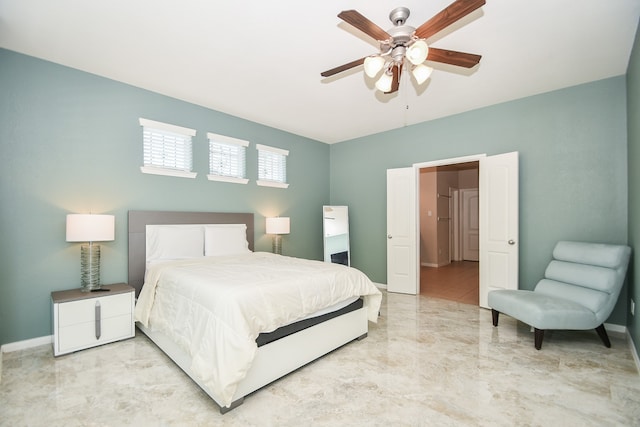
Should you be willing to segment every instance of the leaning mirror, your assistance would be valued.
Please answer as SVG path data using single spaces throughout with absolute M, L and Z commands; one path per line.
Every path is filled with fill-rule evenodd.
M 348 213 L 348 206 L 323 206 L 324 258 L 325 262 L 337 263 L 350 266 L 349 230 Z

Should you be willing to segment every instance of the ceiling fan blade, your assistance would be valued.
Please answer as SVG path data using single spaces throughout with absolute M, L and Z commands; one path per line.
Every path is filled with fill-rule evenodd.
M 468 68 L 472 68 L 480 62 L 481 55 L 467 53 L 449 50 L 441 49 L 430 47 L 426 60 L 437 62 Z
M 394 65 L 392 69 L 392 82 L 390 91 L 384 93 L 389 94 L 398 91 L 399 87 L 399 85 L 400 73 L 402 65 Z
M 366 34 L 379 41 L 384 41 L 390 39 L 391 37 L 387 32 L 355 10 L 346 10 L 338 14 L 338 17 Z
M 415 34 L 418 38 L 428 38 L 484 5 L 487 0 L 457 0 L 416 29 Z
M 364 57 L 359 59 L 348 63 L 323 72 L 321 74 L 322 77 L 329 77 L 336 74 L 347 70 L 363 64 L 366 57 Z

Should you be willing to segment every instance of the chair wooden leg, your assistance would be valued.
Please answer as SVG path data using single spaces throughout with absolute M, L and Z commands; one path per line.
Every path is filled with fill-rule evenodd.
M 499 313 L 497 310 L 493 309 L 490 311 L 492 312 L 492 316 L 493 326 L 498 326 L 498 323 Z
M 544 330 L 534 328 L 534 344 L 536 349 L 540 351 L 542 343 L 544 336 Z
M 606 331 L 604 327 L 604 324 L 602 324 L 596 328 L 596 331 L 598 335 L 606 347 L 608 348 L 612 347 Z

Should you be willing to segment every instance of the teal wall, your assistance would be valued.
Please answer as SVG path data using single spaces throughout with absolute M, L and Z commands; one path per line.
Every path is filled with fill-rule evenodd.
M 331 203 L 349 205 L 352 265 L 363 270 L 376 282 L 386 283 L 386 169 L 410 166 L 414 163 L 485 153 L 490 155 L 514 151 L 519 151 L 519 226 L 520 288 L 532 289 L 543 274 L 555 242 L 562 239 L 620 243 L 627 243 L 627 144 L 625 78 L 621 76 L 510 102 L 333 145 L 330 152 Z M 626 323 L 626 289 L 609 322 L 622 325 Z
M 51 335 L 50 291 L 79 287 L 80 244 L 65 242 L 65 218 L 67 213 L 108 213 L 116 216 L 116 241 L 102 243 L 102 283 L 127 281 L 127 211 L 135 209 L 156 210 L 251 212 L 256 213 L 256 249 L 271 251 L 271 239 L 264 235 L 264 216 L 278 215 L 291 216 L 291 234 L 283 238 L 283 253 L 322 260 L 322 205 L 329 203 L 329 146 L 325 144 L 110 80 L 5 50 L 0 52 L 0 344 Z M 142 174 L 142 136 L 139 117 L 175 124 L 198 130 L 194 142 L 194 170 L 199 173 L 195 180 Z M 208 156 L 207 131 L 251 141 L 247 156 L 249 185 L 242 185 L 207 181 Z M 290 150 L 287 170 L 290 187 L 286 189 L 259 187 L 255 184 L 257 164 L 256 142 Z
M 79 244 L 65 242 L 64 225 L 66 213 L 110 213 L 116 215 L 116 241 L 102 244 L 102 282 L 126 281 L 126 212 L 131 209 L 170 210 L 247 211 L 256 212 L 256 250 L 270 250 L 270 239 L 264 235 L 264 215 L 290 215 L 292 232 L 284 240 L 284 253 L 315 259 L 322 259 L 322 204 L 349 205 L 352 264 L 377 282 L 386 283 L 386 170 L 432 160 L 484 153 L 489 155 L 518 150 L 520 158 L 520 287 L 530 290 L 544 271 L 554 244 L 559 238 L 619 243 L 640 240 L 640 231 L 631 219 L 639 217 L 640 202 L 633 192 L 640 184 L 640 175 L 627 165 L 627 94 L 629 121 L 629 164 L 640 157 L 638 50 L 637 43 L 626 81 L 623 76 L 556 91 L 333 145 L 328 145 L 110 80 L 0 49 L 0 287 L 0 344 L 51 334 L 49 292 L 79 286 Z M 195 180 L 148 175 L 138 171 L 142 161 L 140 117 L 197 129 L 194 145 L 194 170 L 200 174 Z M 209 131 L 249 140 L 248 174 L 251 181 L 247 186 L 207 181 L 207 135 Z M 289 190 L 255 186 L 256 142 L 290 150 L 288 164 Z M 609 322 L 627 325 L 628 295 L 640 295 L 635 283 L 625 291 Z M 632 317 L 628 320 L 637 344 L 640 327 Z
M 636 250 L 632 257 L 632 262 L 629 280 L 629 298 L 640 304 L 640 258 L 637 251 L 640 246 L 640 125 L 640 30 L 636 34 L 635 41 L 627 72 L 627 111 L 629 190 L 628 194 L 629 212 L 629 242 Z M 638 353 L 640 353 L 640 306 L 636 305 L 635 316 L 629 315 L 627 324 Z

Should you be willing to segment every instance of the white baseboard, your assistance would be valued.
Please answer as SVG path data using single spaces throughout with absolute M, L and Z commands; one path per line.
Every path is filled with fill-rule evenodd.
M 45 336 L 22 341 L 12 343 L 8 343 L 0 346 L 0 385 L 2 380 L 2 365 L 3 353 L 5 353 L 22 350 L 49 344 L 53 343 L 53 335 L 48 335 L 50 336 Z
M 633 339 L 630 334 L 628 330 L 627 331 L 627 340 L 634 359 L 638 373 L 640 374 L 640 359 L 635 346 Z
M 0 357 L 1 353 L 5 353 L 27 349 L 43 345 L 50 344 L 53 342 L 53 335 L 48 335 L 50 336 L 45 336 L 22 341 L 11 343 L 5 344 L 0 347 Z
M 421 265 L 421 266 L 428 267 L 432 267 L 434 268 L 439 266 L 438 264 L 422 262 Z
M 374 282 L 373 283 L 377 288 L 386 290 L 387 288 L 387 284 L 383 284 Z
M 431 263 L 421 262 L 420 265 L 421 267 L 425 267 L 438 268 L 450 265 L 451 264 L 450 260 L 449 262 L 439 263 Z
M 627 333 L 627 329 L 625 326 L 621 325 L 614 324 L 604 323 L 605 330 L 609 332 L 626 333 Z

